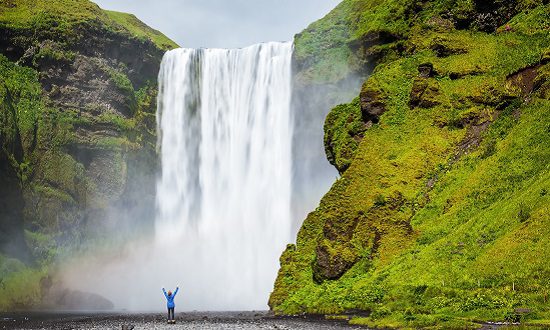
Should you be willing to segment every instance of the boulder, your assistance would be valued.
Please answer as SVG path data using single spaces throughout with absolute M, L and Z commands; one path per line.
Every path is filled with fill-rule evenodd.
M 378 123 L 380 117 L 386 110 L 385 97 L 381 90 L 378 88 L 372 80 L 368 80 L 363 86 L 360 95 L 360 102 L 362 117 L 364 122 L 366 123 L 370 122 L 374 123 Z
M 409 102 L 409 106 L 412 108 L 418 107 L 425 108 L 431 108 L 442 103 L 439 99 L 440 94 L 438 82 L 432 78 L 426 78 L 421 76 L 414 79 L 412 88 L 410 93 Z

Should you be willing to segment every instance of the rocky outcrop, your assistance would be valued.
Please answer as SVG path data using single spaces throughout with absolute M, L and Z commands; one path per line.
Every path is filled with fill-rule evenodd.
M 328 160 L 341 174 L 347 170 L 356 154 L 357 148 L 366 130 L 372 126 L 373 121 L 369 119 L 365 120 L 359 98 L 356 98 L 352 103 L 340 105 L 336 107 L 327 115 L 324 126 L 325 133 L 324 138 L 325 153 Z
M 383 93 L 375 83 L 371 80 L 368 80 L 363 86 L 361 90 L 360 97 L 362 118 L 365 123 L 371 122 L 375 124 L 378 123 L 380 117 L 386 110 L 385 97 Z

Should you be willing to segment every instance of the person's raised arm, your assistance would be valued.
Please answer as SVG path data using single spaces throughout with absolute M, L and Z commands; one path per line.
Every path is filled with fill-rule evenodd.
M 168 298 L 168 296 L 165 290 L 165 288 L 162 288 L 162 290 L 166 298 Z
M 175 291 L 173 295 L 175 297 L 179 290 L 179 286 L 178 286 Z

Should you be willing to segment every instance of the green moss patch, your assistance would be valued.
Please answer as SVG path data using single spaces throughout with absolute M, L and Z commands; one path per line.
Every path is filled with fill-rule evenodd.
M 548 236 L 550 168 L 548 164 L 550 145 L 546 68 L 549 40 L 546 32 L 548 4 L 516 2 L 514 9 L 498 2 L 497 15 L 515 13 L 496 32 L 486 33 L 487 26 L 503 19 L 486 20 L 482 6 L 475 1 L 437 1 L 412 4 L 395 1 L 372 2 L 344 1 L 337 9 L 297 37 L 298 58 L 311 58 L 310 76 L 324 72 L 320 66 L 333 52 L 315 51 L 314 44 L 353 53 L 341 62 L 353 71 L 351 58 L 368 49 L 369 40 L 381 40 L 394 51 L 380 53 L 372 73 L 364 85 L 361 99 L 333 108 L 325 121 L 325 142 L 329 160 L 343 173 L 305 221 L 294 244 L 281 255 L 281 268 L 269 304 L 277 314 L 316 313 L 339 314 L 362 309 L 350 322 L 375 327 L 411 327 L 477 328 L 480 322 L 494 320 L 532 322 L 550 318 L 548 299 L 550 265 L 547 261 Z M 376 112 L 380 106 L 385 107 L 382 115 L 367 125 L 369 111 Z M 319 33 L 336 25 L 340 35 Z
M 141 38 L 150 40 L 157 45 L 160 49 L 167 50 L 178 48 L 179 46 L 160 32 L 151 28 L 135 17 L 134 15 L 120 12 L 112 11 L 105 10 L 105 11 L 109 18 L 110 18 L 128 31 L 132 34 Z
M 149 27 L 140 21 L 133 15 L 103 10 L 91 1 L 85 0 L 59 0 L 49 1 L 41 0 L 37 1 L 25 0 L 6 0 L 0 7 L 0 27 L 22 32 L 19 37 L 23 43 L 25 38 L 35 38 L 40 36 L 54 40 L 76 41 L 80 38 L 83 27 L 94 29 L 104 29 L 116 33 L 149 41 L 156 45 L 160 49 L 165 50 L 177 48 L 176 44 L 161 33 Z

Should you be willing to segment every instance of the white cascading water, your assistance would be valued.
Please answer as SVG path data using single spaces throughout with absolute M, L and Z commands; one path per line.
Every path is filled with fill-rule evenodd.
M 179 284 L 181 289 L 176 298 L 177 310 L 267 310 L 267 301 L 279 267 L 278 260 L 287 243 L 291 241 L 291 180 L 292 124 L 290 109 L 292 43 L 265 43 L 241 49 L 175 49 L 164 56 L 159 75 L 159 89 L 157 119 L 162 171 L 157 184 L 157 204 L 156 231 L 152 241 L 146 236 L 109 253 L 94 253 L 63 268 L 61 282 L 70 289 L 98 294 L 110 300 L 118 310 L 144 311 L 163 310 L 166 303 L 160 288 L 173 289 Z
M 178 49 L 170 51 L 164 56 L 159 77 L 159 92 L 157 118 L 162 166 L 162 172 L 157 188 L 156 250 L 165 252 L 167 270 L 158 280 L 167 285 L 180 284 L 183 288 L 180 304 L 184 309 L 229 310 L 264 309 L 278 269 L 278 259 L 286 244 L 291 241 L 291 216 L 290 212 L 292 132 L 290 108 L 292 43 L 264 43 L 241 49 Z

